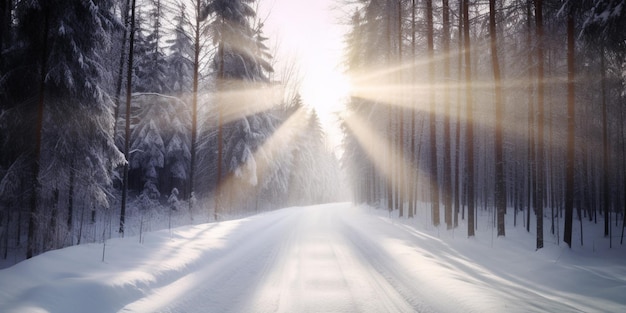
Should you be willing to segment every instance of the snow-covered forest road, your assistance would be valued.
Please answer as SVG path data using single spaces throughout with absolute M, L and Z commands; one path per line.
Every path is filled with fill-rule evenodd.
M 484 246 L 474 240 L 458 238 L 449 242 L 374 211 L 354 207 L 348 203 L 284 209 L 239 220 L 185 227 L 145 234 L 143 245 L 133 238 L 112 239 L 106 244 L 105 261 L 101 263 L 103 244 L 76 246 L 47 253 L 0 271 L 0 312 L 357 312 L 618 312 L 626 303 L 622 296 L 626 290 L 626 267 L 610 258 L 590 259 L 572 254 L 561 256 L 523 250 L 512 241 L 496 240 L 495 247 Z

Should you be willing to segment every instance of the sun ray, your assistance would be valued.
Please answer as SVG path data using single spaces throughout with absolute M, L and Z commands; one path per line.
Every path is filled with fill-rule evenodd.
M 222 83 L 225 89 L 206 96 L 212 103 L 209 104 L 213 109 L 222 110 L 222 116 L 224 124 L 258 113 L 266 111 L 281 103 L 284 93 L 284 86 L 277 84 L 270 84 L 263 82 L 251 82 L 239 80 L 229 80 Z
M 238 169 L 226 176 L 217 187 L 215 192 L 214 197 L 218 197 L 227 198 L 229 204 L 215 209 L 219 212 L 218 217 L 223 214 L 228 212 L 223 211 L 225 207 L 232 208 L 238 207 L 234 202 L 242 199 L 234 199 L 233 195 L 238 191 L 243 192 L 254 192 L 265 186 L 259 186 L 261 177 L 267 177 L 268 171 L 278 164 L 272 163 L 280 160 L 280 154 L 289 153 L 288 147 L 292 145 L 293 142 L 304 130 L 308 113 L 304 107 L 300 107 L 284 122 L 273 133 L 264 143 L 253 152 L 253 156 L 250 162 L 254 162 L 254 169 L 247 167 L 251 164 L 240 164 Z M 268 182 L 271 180 L 264 180 Z
M 436 104 L 435 113 L 441 117 L 457 118 L 457 107 L 461 108 L 464 113 L 464 97 L 462 93 L 460 98 L 450 102 L 451 109 L 446 112 L 441 106 L 443 93 L 453 90 L 463 90 L 466 86 L 465 81 L 427 82 L 423 76 L 414 83 L 395 83 L 402 71 L 413 70 L 426 61 L 421 61 L 415 65 L 408 63 L 389 68 L 364 70 L 362 75 L 355 74 L 351 75 L 352 82 L 351 89 L 351 96 L 353 100 L 363 100 L 398 108 L 412 110 L 416 112 L 431 112 L 428 98 L 431 92 L 435 94 Z M 472 88 L 475 92 L 474 119 L 474 127 L 485 129 L 495 129 L 495 107 L 491 94 L 495 87 L 493 79 L 472 80 Z M 526 118 L 512 118 L 510 113 L 506 122 L 505 130 L 507 138 L 518 141 L 527 137 L 528 122 Z M 524 93 L 536 82 L 524 78 L 519 79 L 507 79 L 502 82 L 502 87 L 510 93 Z M 545 80 L 544 84 L 558 86 L 566 83 L 567 78 L 556 76 Z M 508 99 L 507 110 L 520 110 L 514 99 Z M 528 115 L 525 104 L 519 113 L 523 116 Z M 459 118 L 464 121 L 465 117 L 463 113 Z
M 406 156 L 399 153 L 393 145 L 389 145 L 389 142 L 378 133 L 369 127 L 367 121 L 363 119 L 356 114 L 351 114 L 343 118 L 350 132 L 357 140 L 360 146 L 365 152 L 368 158 L 377 170 L 384 176 L 386 183 L 391 184 L 397 189 L 396 182 L 393 178 L 397 174 L 415 177 L 426 178 L 427 180 L 426 186 L 430 186 L 434 183 L 428 169 L 422 169 L 418 162 L 411 162 Z M 393 162 L 389 161 L 392 156 Z

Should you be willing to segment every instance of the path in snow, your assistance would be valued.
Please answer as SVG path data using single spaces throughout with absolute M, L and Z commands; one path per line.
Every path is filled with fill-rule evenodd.
M 162 311 L 169 312 L 393 312 L 433 311 L 431 307 L 420 298 L 422 288 L 406 281 L 406 274 L 400 271 L 390 272 L 384 267 L 389 263 L 374 244 L 359 238 L 363 237 L 349 220 L 353 213 L 348 204 L 336 205 L 295 208 L 267 214 L 262 217 L 246 220 L 224 238 L 226 243 L 218 258 L 209 261 L 175 282 L 157 290 L 151 295 L 127 306 L 123 309 L 134 312 Z
M 460 238 L 447 242 L 407 225 L 347 204 L 331 204 L 309 207 L 284 209 L 239 220 L 192 226 L 146 234 L 143 245 L 132 238 L 110 240 L 107 245 L 105 263 L 101 262 L 103 244 L 80 246 L 49 252 L 0 271 L 0 312 L 352 312 L 618 312 L 626 306 L 626 266 L 618 259 L 587 258 L 583 255 L 554 260 L 550 254 L 534 253 L 516 243 L 515 235 L 495 242 L 499 249 L 486 246 L 474 240 Z

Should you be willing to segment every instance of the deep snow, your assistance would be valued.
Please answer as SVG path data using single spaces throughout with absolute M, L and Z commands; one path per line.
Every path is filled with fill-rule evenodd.
M 145 234 L 143 245 L 135 238 L 113 239 L 106 242 L 105 262 L 101 262 L 104 244 L 90 244 L 49 252 L 0 271 L 0 312 L 385 312 L 626 312 L 626 254 L 623 248 L 594 252 L 589 249 L 571 249 L 549 244 L 539 252 L 532 249 L 532 235 L 519 228 L 508 227 L 507 238 L 494 238 L 485 231 L 469 239 L 457 232 L 421 228 L 418 221 L 389 218 L 384 211 L 355 207 L 347 203 L 285 209 L 237 220 L 191 226 Z

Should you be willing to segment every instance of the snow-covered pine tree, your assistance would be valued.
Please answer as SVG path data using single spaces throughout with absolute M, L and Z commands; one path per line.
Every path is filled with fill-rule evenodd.
M 161 20 L 164 8 L 160 0 L 150 0 L 147 14 L 138 14 L 134 44 L 133 89 L 135 93 L 132 98 L 131 117 L 131 138 L 129 159 L 131 171 L 129 175 L 130 188 L 139 191 L 148 182 L 156 186 L 162 194 L 170 193 L 172 187 L 176 187 L 182 190 L 187 190 L 183 185 L 188 176 L 189 150 L 187 124 L 189 120 L 185 103 L 179 98 L 165 93 L 176 92 L 178 96 L 185 96 L 181 93 L 184 76 L 190 74 L 183 72 L 189 70 L 186 54 L 184 42 L 175 40 L 174 45 L 179 45 L 173 58 L 165 56 L 160 47 L 162 29 Z M 168 63 L 171 59 L 177 63 L 173 73 L 178 81 L 178 90 L 174 91 L 170 88 Z M 177 39 L 185 38 L 183 26 L 184 15 L 180 20 Z
M 206 14 L 212 17 L 211 29 L 214 42 L 217 46 L 217 52 L 213 60 L 218 95 L 230 92 L 242 91 L 251 88 L 257 88 L 269 82 L 267 72 L 272 71 L 271 64 L 267 61 L 269 54 L 263 43 L 265 39 L 262 35 L 260 24 L 256 29 L 252 24 L 256 14 L 254 10 L 250 5 L 255 0 L 237 0 L 233 1 L 219 0 L 214 0 L 209 2 L 205 10 Z M 262 120 L 267 112 L 258 112 L 251 108 L 261 103 L 225 103 L 224 97 L 218 97 L 216 102 L 218 116 L 216 137 L 217 151 L 215 162 L 216 169 L 215 218 L 219 217 L 223 209 L 221 201 L 222 194 L 221 187 L 232 189 L 237 185 L 222 186 L 223 179 L 233 174 L 237 177 L 241 177 L 239 167 L 249 167 L 255 163 L 254 153 L 258 147 L 259 132 L 251 124 L 256 124 L 257 119 Z M 230 107 L 236 107 L 238 116 L 232 118 L 228 125 L 224 121 L 224 112 Z M 228 191 L 230 199 L 235 191 Z M 248 112 L 252 112 L 248 117 Z
M 130 155 L 129 159 L 131 171 L 135 169 L 140 169 L 139 173 L 134 173 L 139 176 L 140 186 L 135 186 L 129 185 L 130 188 L 137 187 L 141 188 L 146 182 L 150 182 L 156 186 L 159 176 L 159 169 L 164 168 L 165 152 L 165 144 L 161 134 L 161 127 L 166 125 L 161 125 L 161 117 L 165 116 L 165 112 L 164 107 L 168 104 L 155 96 L 145 96 L 133 102 L 139 105 L 138 111 L 137 122 L 132 129 Z M 134 175 L 130 174 L 131 178 Z
M 160 0 L 144 0 L 142 5 L 137 8 L 148 8 L 146 13 L 140 10 L 137 11 L 135 42 L 134 49 L 134 66 L 133 71 L 135 76 L 133 79 L 133 92 L 139 92 L 165 93 L 170 90 L 167 81 L 167 73 L 168 71 L 165 56 L 160 45 L 162 34 L 162 25 L 161 21 L 163 12 L 163 6 Z
M 138 94 L 133 97 L 133 112 L 131 129 L 130 182 L 129 188 L 140 191 L 147 181 L 155 185 L 161 194 L 170 194 L 172 187 L 181 190 L 186 190 L 186 182 L 189 176 L 190 149 L 189 144 L 189 123 L 190 119 L 188 107 L 182 100 L 171 96 L 153 93 Z
M 21 1 L 16 5 L 15 16 L 16 42 L 12 49 L 14 61 L 8 75 L 12 82 L 8 88 L 14 102 L 26 107 L 24 112 L 35 118 L 24 118 L 23 122 L 35 120 L 37 122 L 23 124 L 23 129 L 29 129 L 33 139 L 26 141 L 29 147 L 25 152 L 32 153 L 32 183 L 27 252 L 27 257 L 31 257 L 39 252 L 43 246 L 44 231 L 54 231 L 59 212 L 44 210 L 40 205 L 46 195 L 69 190 L 67 183 L 63 186 L 55 182 L 69 181 L 69 173 L 75 171 L 85 174 L 82 183 L 85 201 L 93 202 L 95 209 L 108 207 L 106 190 L 111 182 L 108 171 L 112 165 L 121 161 L 120 155 L 112 140 L 112 105 L 102 85 L 107 78 L 107 71 L 104 67 L 100 52 L 109 48 L 111 30 L 120 25 L 111 12 L 112 0 L 72 1 Z M 35 101 L 23 101 L 27 99 L 38 99 Z M 22 85 L 25 80 L 31 83 Z M 65 121 L 75 121 L 80 124 Z
M 191 154 L 190 151 L 190 130 L 189 132 L 191 118 L 189 109 L 185 102 L 179 100 L 177 101 L 168 101 L 165 110 L 167 121 L 165 122 L 167 126 L 162 129 L 162 135 L 165 145 L 165 163 L 159 186 L 162 193 L 169 193 L 173 187 L 182 192 L 181 197 L 188 194 L 188 184 Z
M 193 59 L 194 47 L 192 39 L 188 32 L 190 24 L 185 5 L 180 3 L 178 8 L 179 12 L 174 18 L 175 24 L 173 39 L 165 40 L 168 45 L 169 54 L 167 57 L 168 71 L 167 75 L 168 79 L 168 85 L 175 96 L 188 98 L 187 93 L 191 92 L 191 87 L 193 72 Z

